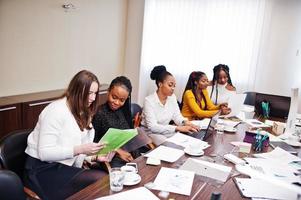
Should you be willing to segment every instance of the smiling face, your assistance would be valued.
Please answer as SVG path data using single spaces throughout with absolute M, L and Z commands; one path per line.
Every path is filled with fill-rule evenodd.
M 129 96 L 129 94 L 128 90 L 124 87 L 120 85 L 115 85 L 117 86 L 113 86 L 113 88 L 109 91 L 108 96 L 108 102 L 109 106 L 113 111 L 117 110 L 123 106 L 124 105 L 126 101 Z
M 217 83 L 223 85 L 225 85 L 228 81 L 228 77 L 227 73 L 223 70 L 220 70 L 218 76 Z
M 90 87 L 88 99 L 88 106 L 89 106 L 95 101 L 96 97 L 96 96 L 98 93 L 98 86 L 97 82 L 94 81 L 94 83 L 93 81 Z
M 208 79 L 206 75 L 202 75 L 198 82 L 197 83 L 197 88 L 201 90 L 206 89 L 209 83 Z
M 170 96 L 174 93 L 175 85 L 176 87 L 176 82 L 174 77 L 170 75 L 166 76 L 166 77 L 163 82 L 159 83 L 159 89 L 162 94 L 166 96 Z

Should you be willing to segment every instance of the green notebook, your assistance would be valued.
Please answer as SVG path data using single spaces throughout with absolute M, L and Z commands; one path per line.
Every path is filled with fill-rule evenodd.
M 100 155 L 105 155 L 112 151 L 114 151 L 120 148 L 121 147 L 138 134 L 138 133 L 136 129 L 130 129 L 124 130 L 112 128 L 109 128 L 105 135 L 101 138 L 99 142 L 103 142 L 106 143 L 106 147 L 100 150 L 97 154 Z

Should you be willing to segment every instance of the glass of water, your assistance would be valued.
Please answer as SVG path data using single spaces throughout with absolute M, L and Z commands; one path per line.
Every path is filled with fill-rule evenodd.
M 224 132 L 224 128 L 225 126 L 222 120 L 219 119 L 217 122 L 215 129 L 216 129 L 216 133 L 219 134 L 223 134 Z
M 111 168 L 109 172 L 110 183 L 110 187 L 111 191 L 117 192 L 122 190 L 123 188 L 123 184 L 125 177 L 125 173 L 120 169 L 122 168 Z

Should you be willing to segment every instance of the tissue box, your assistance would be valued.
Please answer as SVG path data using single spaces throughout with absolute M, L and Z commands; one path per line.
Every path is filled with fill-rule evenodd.
M 272 127 L 272 131 L 276 134 L 274 135 L 280 135 L 284 133 L 286 124 L 281 122 L 274 122 Z

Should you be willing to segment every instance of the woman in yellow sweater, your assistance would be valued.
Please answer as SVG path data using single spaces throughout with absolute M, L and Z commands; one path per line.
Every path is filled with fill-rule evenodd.
M 226 104 L 214 105 L 209 96 L 207 89 L 209 82 L 207 77 L 205 73 L 199 71 L 195 71 L 190 74 L 182 99 L 182 115 L 190 120 L 206 118 L 210 118 L 217 114 L 220 111 L 222 115 L 228 114 L 231 110 L 227 106 Z

